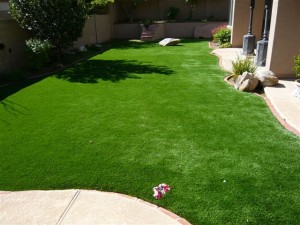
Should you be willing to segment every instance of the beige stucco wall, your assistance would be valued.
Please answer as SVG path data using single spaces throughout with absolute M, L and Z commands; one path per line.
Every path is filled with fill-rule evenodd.
M 249 23 L 250 11 L 250 1 L 248 0 L 234 0 L 233 4 L 232 27 L 232 33 L 231 44 L 235 47 L 242 47 L 243 43 L 243 36 L 247 34 L 248 32 Z M 264 0 L 256 0 L 253 14 L 252 33 L 252 34 L 256 36 L 257 41 L 261 39 L 261 34 L 263 17 L 264 9 Z
M 0 73 L 9 71 L 10 70 L 15 69 L 24 64 L 24 60 L 25 52 L 24 54 L 25 44 L 25 39 L 29 38 L 29 34 L 25 30 L 21 29 L 17 23 L 8 16 L 7 12 L 2 11 L 0 15 L 0 42 L 5 45 L 4 49 L 0 50 Z M 2 17 L 1 15 L 6 15 Z
M 270 29 L 269 38 L 268 49 L 266 61 L 266 68 L 272 71 L 280 78 L 294 78 L 295 74 L 292 69 L 294 66 L 294 56 L 299 54 L 300 46 L 300 0 L 273 0 L 273 4 Z M 243 37 L 248 31 L 249 15 L 249 0 L 234 0 L 233 5 L 233 13 L 232 36 L 231 42 L 234 47 L 242 47 Z M 264 0 L 256 0 L 253 23 L 253 32 L 256 36 L 257 40 L 261 40 L 261 33 L 264 8 Z
M 292 70 L 294 64 L 293 62 L 294 56 L 300 54 L 300 0 L 273 0 L 273 8 L 271 24 L 270 30 L 268 52 L 267 56 L 266 67 L 271 70 L 280 78 L 294 78 L 295 74 Z
M 91 44 L 93 44 L 97 43 L 97 39 L 100 44 L 101 43 L 110 41 L 112 38 L 112 28 L 111 17 L 108 13 L 107 15 L 95 15 L 95 18 L 92 14 L 87 20 L 85 26 L 83 30 L 82 37 L 77 40 L 74 44 L 76 46 Z M 97 31 L 97 38 L 96 37 L 96 29 Z M 96 28 L 95 30 L 95 26 L 96 24 Z

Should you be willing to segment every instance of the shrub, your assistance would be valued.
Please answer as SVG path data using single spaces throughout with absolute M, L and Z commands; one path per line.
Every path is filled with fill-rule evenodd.
M 145 28 L 147 28 L 153 24 L 154 23 L 153 20 L 148 18 L 148 19 L 143 20 L 142 23 L 143 24 Z
M 37 39 L 32 38 L 28 40 L 26 40 L 26 51 L 29 57 L 29 65 L 31 70 L 39 70 L 43 68 L 45 66 L 51 61 L 50 58 L 50 53 L 52 46 L 49 42 L 50 41 L 44 41 Z
M 89 12 L 89 14 L 103 14 L 107 13 L 107 8 L 109 5 L 110 4 L 114 2 L 113 0 L 87 0 L 88 4 Z
M 248 56 L 244 59 L 240 59 L 242 58 L 238 57 L 237 60 L 232 62 L 232 68 L 235 81 L 238 76 L 243 74 L 244 72 L 255 73 L 257 69 L 257 65 L 254 63 L 253 58 L 253 57 Z
M 213 35 L 213 41 L 221 45 L 225 43 L 230 42 L 231 36 L 231 30 L 227 28 L 222 28 Z
M 228 28 L 227 27 L 227 25 L 225 24 L 222 25 L 217 27 L 212 30 L 211 31 L 212 36 L 213 36 L 222 29 Z
M 296 75 L 296 77 L 300 77 L 300 54 L 294 57 L 294 66 L 293 70 L 295 71 Z
M 84 0 L 28 0 L 24 1 L 16 0 L 9 0 L 11 16 L 19 23 L 22 28 L 29 30 L 34 38 L 36 39 L 49 41 L 56 51 L 57 56 L 62 55 L 62 50 L 72 45 L 74 41 L 81 36 L 87 15 L 87 5 Z
M 233 45 L 229 42 L 227 42 L 225 43 L 220 45 L 220 48 L 231 48 L 232 46 Z
M 167 15 L 168 17 L 168 19 L 173 20 L 175 20 L 179 13 L 179 8 L 175 7 L 170 7 Z

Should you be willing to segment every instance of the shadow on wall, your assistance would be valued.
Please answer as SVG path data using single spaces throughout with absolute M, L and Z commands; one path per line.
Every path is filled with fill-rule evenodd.
M 169 75 L 173 74 L 173 71 L 167 67 L 163 66 L 155 66 L 147 64 L 142 64 L 138 61 L 116 60 L 100 60 L 90 59 L 75 65 L 57 74 L 56 77 L 60 79 L 66 80 L 70 82 L 89 83 L 98 83 L 99 80 L 109 81 L 116 82 L 129 78 L 137 79 L 141 79 L 139 75 L 156 74 L 165 75 Z

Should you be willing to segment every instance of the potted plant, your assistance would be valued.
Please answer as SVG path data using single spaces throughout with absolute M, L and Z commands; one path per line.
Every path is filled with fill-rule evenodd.
M 300 54 L 296 56 L 295 55 L 294 61 L 294 65 L 295 63 L 293 70 L 295 71 L 296 77 L 300 77 Z M 296 79 L 295 82 L 296 86 L 296 90 L 294 91 L 294 95 L 300 99 L 300 79 Z

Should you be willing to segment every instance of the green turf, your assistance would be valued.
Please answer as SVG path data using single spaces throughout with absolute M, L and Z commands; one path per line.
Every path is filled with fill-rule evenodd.
M 219 68 L 217 57 L 210 55 L 207 41 L 184 41 L 180 46 L 168 47 L 160 47 L 156 44 L 122 43 L 114 43 L 110 50 L 52 76 L 27 86 L 18 86 L 1 89 L 0 120 L 0 190 L 63 189 L 77 188 L 111 191 L 132 195 L 171 210 L 195 224 L 298 224 L 300 219 L 300 139 L 282 127 L 270 112 L 263 99 L 253 94 L 238 92 L 224 82 L 223 77 L 227 74 Z M 161 201 L 152 198 L 152 188 L 163 181 L 174 187 Z

